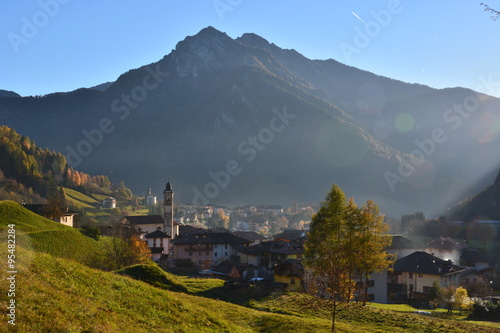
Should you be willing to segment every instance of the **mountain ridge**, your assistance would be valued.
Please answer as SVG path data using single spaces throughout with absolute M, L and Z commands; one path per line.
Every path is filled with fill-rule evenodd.
M 178 43 L 173 51 L 156 62 L 124 73 L 104 91 L 81 90 L 40 100 L 29 99 L 11 100 L 0 98 L 0 114 L 11 126 L 51 148 L 66 152 L 68 147 L 76 151 L 79 143 L 90 140 L 81 132 L 94 133 L 102 119 L 109 119 L 112 132 L 103 134 L 99 144 L 90 146 L 91 152 L 81 160 L 83 170 L 97 174 L 111 174 L 125 180 L 137 194 L 151 186 L 158 193 L 165 178 L 175 179 L 180 188 L 179 199 L 190 203 L 200 191 L 208 201 L 230 204 L 276 202 L 287 204 L 293 201 L 319 201 L 332 183 L 337 183 L 350 195 L 360 200 L 373 199 L 391 214 L 421 210 L 438 214 L 462 197 L 475 192 L 485 184 L 481 179 L 487 173 L 498 168 L 500 160 L 493 155 L 498 132 L 493 132 L 492 139 L 478 144 L 471 131 L 484 125 L 481 115 L 489 113 L 497 117 L 498 99 L 462 89 L 437 90 L 423 85 L 405 83 L 344 65 L 334 60 L 310 60 L 294 50 L 284 50 L 255 34 L 248 33 L 234 39 L 212 27 L 208 27 Z M 454 104 L 463 104 L 469 95 L 480 100 L 478 111 L 462 121 L 460 129 L 455 131 L 443 117 Z M 423 154 L 416 142 L 428 142 L 435 128 L 442 128 L 447 140 L 434 146 L 431 154 L 424 154 L 425 161 L 409 175 L 402 176 L 398 168 Z M 238 161 L 243 171 L 221 187 L 211 175 L 223 172 L 228 161 Z M 280 132 L 269 132 L 269 122 L 276 116 L 273 110 L 284 111 L 297 116 Z M 252 147 L 249 139 L 260 135 L 268 141 L 262 150 Z M 248 156 L 237 151 L 241 145 L 256 152 L 256 157 L 247 163 Z M 388 173 L 400 178 L 392 189 L 386 177 Z M 33 118 L 38 127 L 28 126 L 19 114 Z M 471 160 L 463 164 L 463 156 L 472 152 Z M 155 89 L 145 90 L 144 83 L 156 85 Z M 113 104 L 123 109 L 114 113 Z M 56 133 L 47 137 L 47 129 Z M 122 99 L 128 94 L 129 104 Z M 206 193 L 212 187 L 211 196 Z

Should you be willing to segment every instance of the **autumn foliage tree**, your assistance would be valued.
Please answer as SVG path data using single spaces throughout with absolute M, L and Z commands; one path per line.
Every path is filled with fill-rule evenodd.
M 146 264 L 151 263 L 151 252 L 146 242 L 143 241 L 139 238 L 134 230 L 120 225 L 117 223 L 114 227 L 113 235 L 107 242 L 105 246 L 105 268 L 113 270 L 120 269 L 131 265 L 140 264 Z
M 366 292 L 369 273 L 384 270 L 391 264 L 392 258 L 384 251 L 390 244 L 391 238 L 385 234 L 389 227 L 385 224 L 376 204 L 370 201 L 360 208 L 356 206 L 353 200 L 347 200 L 341 189 L 334 184 L 317 213 L 313 216 L 305 247 L 305 258 L 304 263 L 309 272 L 308 285 L 308 290 L 315 295 L 326 299 L 332 315 L 332 333 L 335 329 L 335 322 L 338 306 L 348 302 L 355 297 L 357 282 L 361 282 L 363 292 L 361 296 L 366 301 Z

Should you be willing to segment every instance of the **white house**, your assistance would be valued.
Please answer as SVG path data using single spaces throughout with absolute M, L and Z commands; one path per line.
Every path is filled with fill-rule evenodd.
M 144 239 L 147 243 L 151 251 L 153 261 L 158 262 L 162 255 L 169 254 L 170 250 L 170 242 L 171 236 L 160 230 L 157 230 L 144 235 Z

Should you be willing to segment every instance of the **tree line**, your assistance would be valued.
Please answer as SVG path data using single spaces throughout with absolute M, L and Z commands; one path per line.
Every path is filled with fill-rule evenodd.
M 103 175 L 91 176 L 83 172 L 74 169 L 68 165 L 64 155 L 48 149 L 44 150 L 37 146 L 33 140 L 19 134 L 13 129 L 6 126 L 0 126 L 0 200 L 6 199 L 36 203 L 40 203 L 42 198 L 47 198 L 62 186 L 74 189 L 86 193 L 97 193 L 109 195 L 114 191 L 127 195 L 130 191 L 121 184 L 114 187 L 108 177 Z

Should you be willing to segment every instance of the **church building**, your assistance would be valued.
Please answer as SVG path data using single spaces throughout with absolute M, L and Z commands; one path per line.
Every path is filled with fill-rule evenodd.
M 119 221 L 123 225 L 127 225 L 136 229 L 141 239 L 147 241 L 154 257 L 158 257 L 162 254 L 169 254 L 171 247 L 171 240 L 178 236 L 179 232 L 179 224 L 174 221 L 174 192 L 171 183 L 167 182 L 164 192 L 164 211 L 163 216 L 159 215 L 133 216 L 125 216 Z

